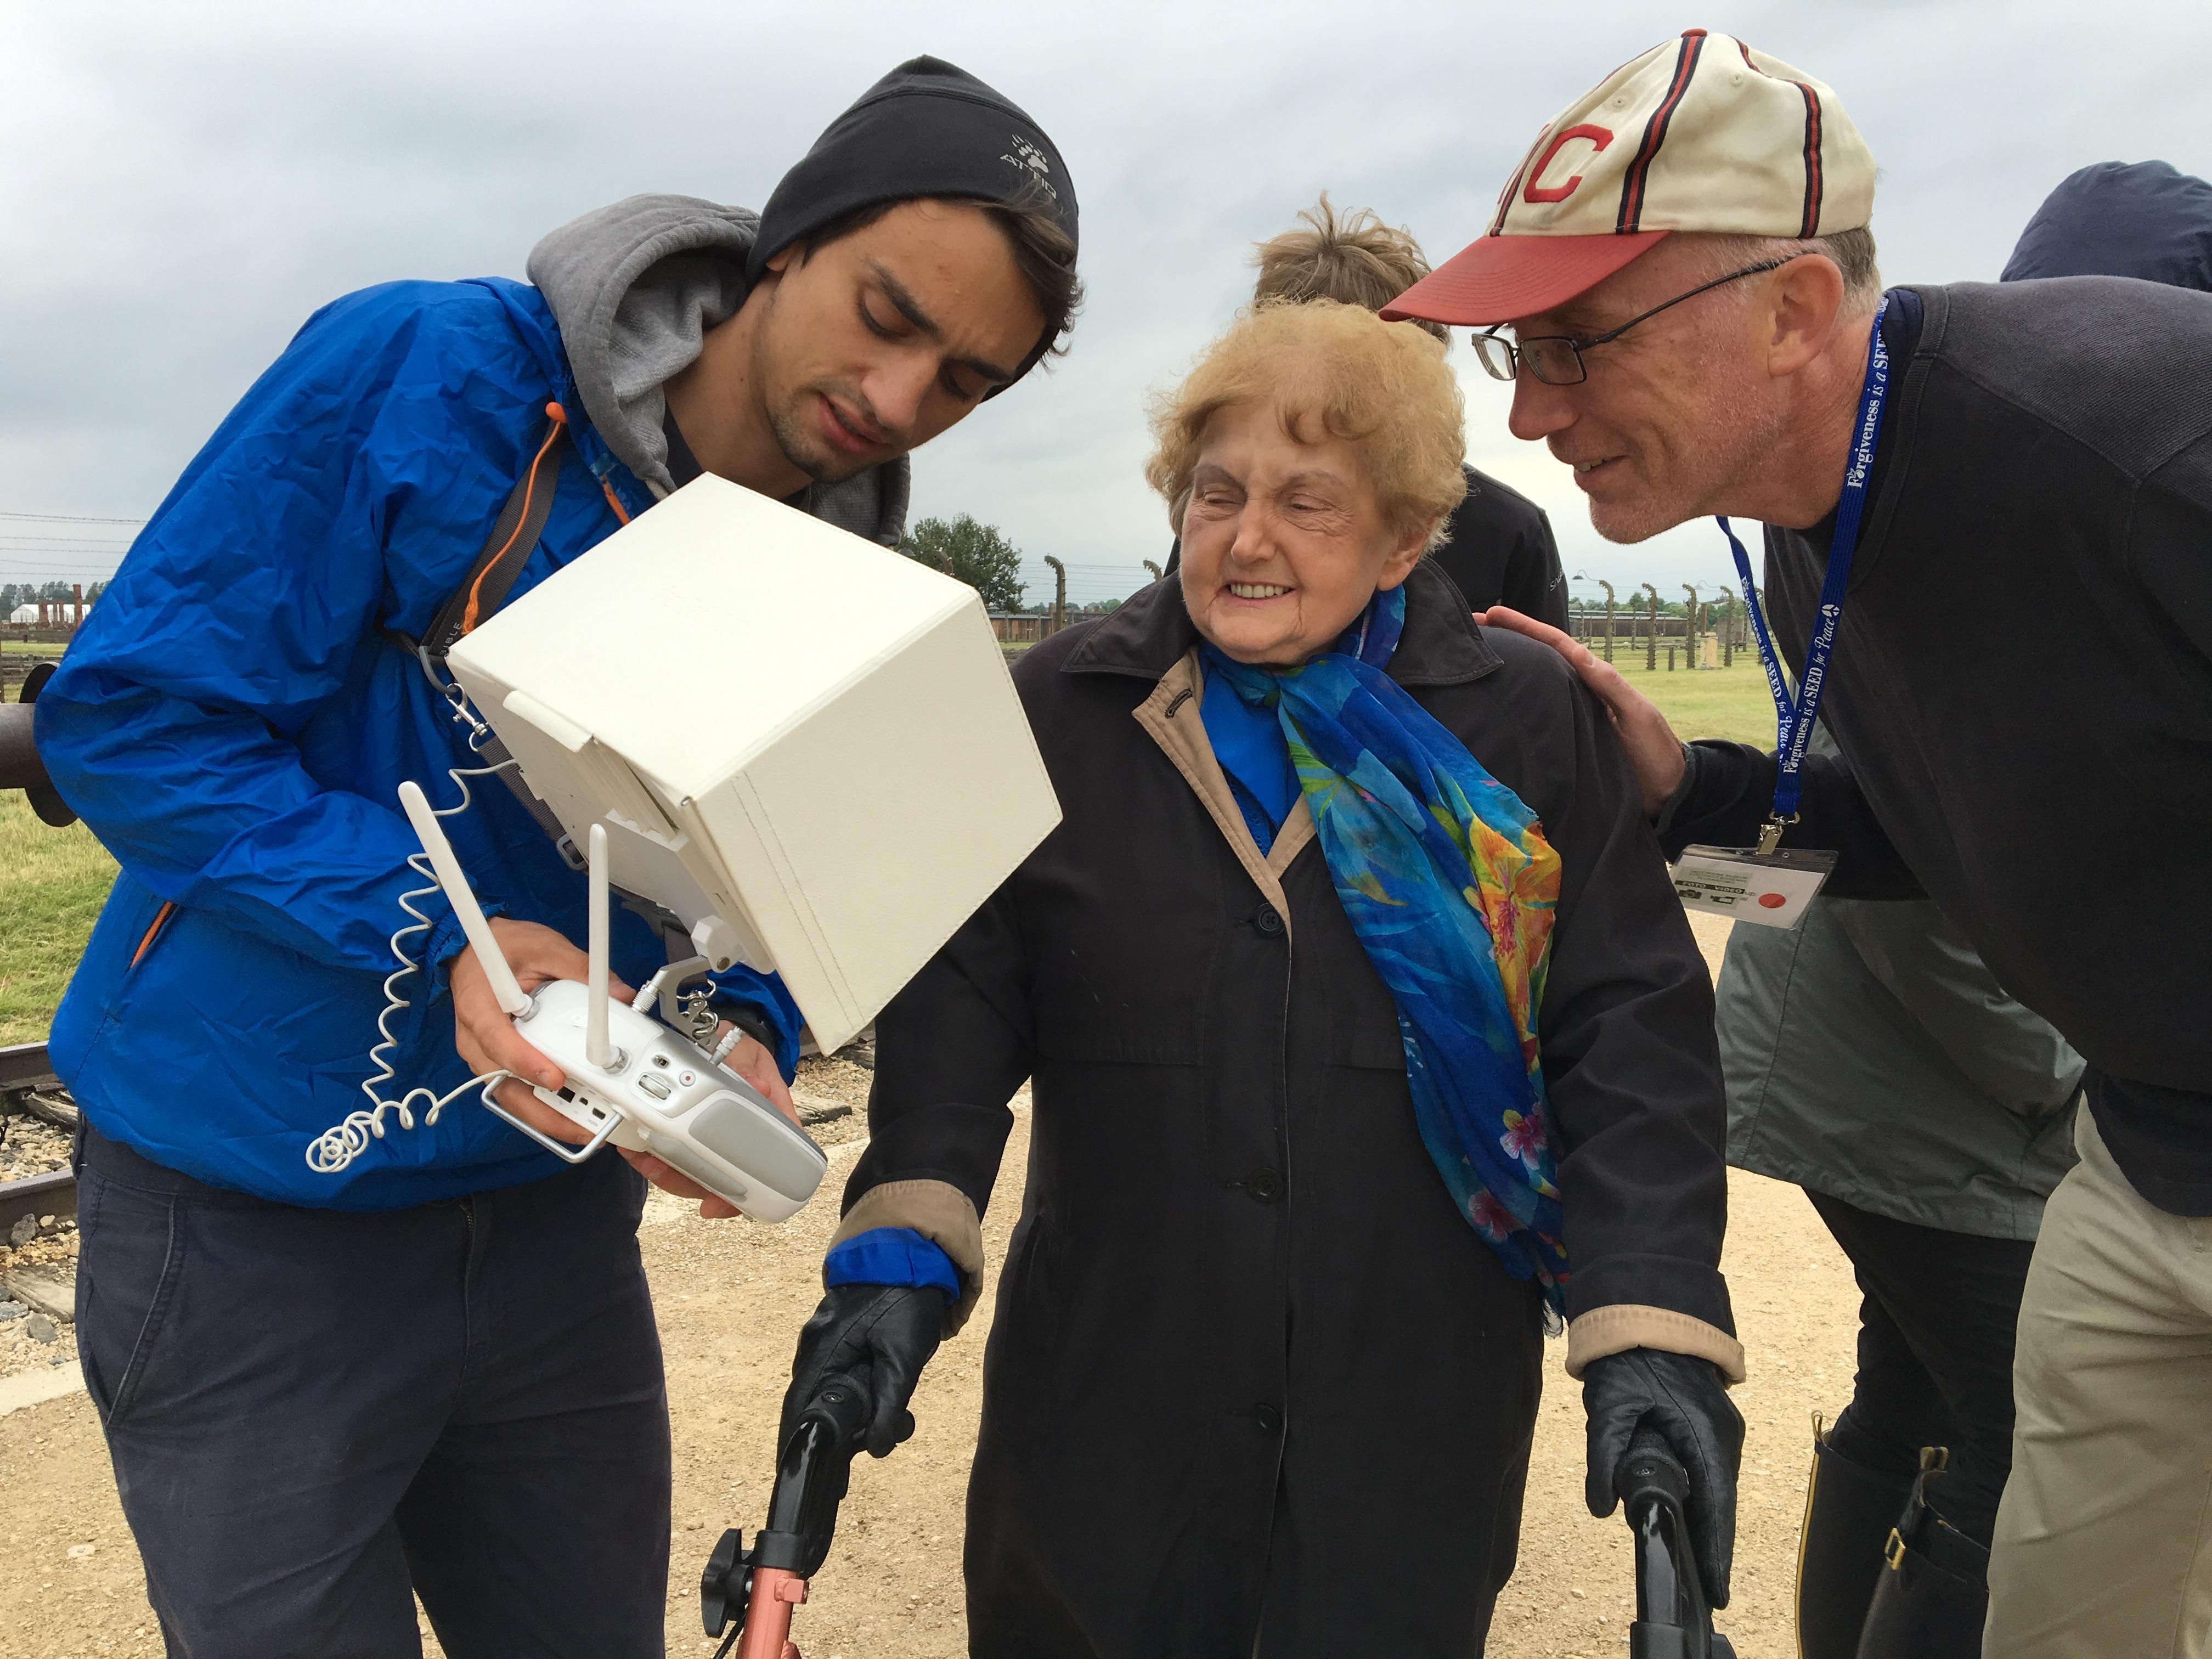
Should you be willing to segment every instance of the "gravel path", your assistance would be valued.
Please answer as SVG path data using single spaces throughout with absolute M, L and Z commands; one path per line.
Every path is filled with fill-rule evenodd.
M 64 1169 L 70 1164 L 70 1136 L 68 1131 L 27 1113 L 0 1117 L 0 1181 L 21 1180 Z
M 0 1291 L 0 1378 L 40 1368 L 66 1365 L 76 1358 L 73 1325 L 28 1306 L 24 1301 Z M 26 1217 L 12 1231 L 0 1235 L 0 1283 L 19 1268 L 64 1280 L 73 1278 L 77 1241 L 74 1220 L 64 1216 Z M 24 1115 L 0 1118 L 0 1181 L 22 1180 L 69 1167 L 70 1133 L 37 1118 Z

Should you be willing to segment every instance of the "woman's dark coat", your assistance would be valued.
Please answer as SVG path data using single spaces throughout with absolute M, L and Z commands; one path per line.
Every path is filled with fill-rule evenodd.
M 1512 1570 L 1540 1376 L 1540 1304 L 1534 1285 L 1512 1281 L 1454 1205 L 1415 1130 L 1395 1008 L 1343 914 L 1302 805 L 1262 861 L 1204 744 L 1191 652 L 1197 637 L 1172 580 L 1029 651 L 1014 674 L 1065 812 L 1063 823 L 879 1018 L 872 1144 L 851 1178 L 847 1227 L 915 1222 L 900 1194 L 988 1203 L 1020 1082 L 1034 1078 L 1033 1139 L 1024 1204 L 1000 1284 L 966 1540 L 971 1652 L 996 1658 L 1479 1654 L 1496 1592 Z M 1409 582 L 1407 626 L 1389 672 L 1538 812 L 1565 868 L 1540 1036 L 1558 1126 L 1576 1340 L 1595 1315 L 1601 1352 L 1632 1345 L 1733 1351 L 1729 1301 L 1717 1267 L 1723 1222 L 1723 1111 L 1709 981 L 1606 718 L 1553 653 L 1518 636 L 1477 630 L 1451 583 L 1425 563 Z

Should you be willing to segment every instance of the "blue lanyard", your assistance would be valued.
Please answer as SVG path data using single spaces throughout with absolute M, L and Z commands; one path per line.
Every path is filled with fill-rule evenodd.
M 1771 819 L 1761 833 L 1759 852 L 1771 853 L 1784 827 L 1796 822 L 1802 787 L 1802 766 L 1825 686 L 1858 539 L 1889 382 L 1889 357 L 1881 327 L 1890 301 L 1885 295 L 1875 315 L 1852 451 L 1844 473 L 1814 630 L 1798 693 L 1793 701 L 1759 602 L 1747 553 L 1724 516 L 1716 519 L 1730 544 L 1778 716 L 1778 775 Z

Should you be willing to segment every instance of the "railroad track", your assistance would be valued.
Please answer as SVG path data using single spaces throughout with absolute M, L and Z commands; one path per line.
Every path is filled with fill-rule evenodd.
M 0 1114 L 32 1115 L 73 1131 L 77 1119 L 76 1107 L 52 1067 L 44 1042 L 0 1047 Z M 76 1182 L 73 1171 L 64 1170 L 22 1179 L 0 1182 L 0 1238 L 25 1215 L 74 1217 L 76 1206 Z

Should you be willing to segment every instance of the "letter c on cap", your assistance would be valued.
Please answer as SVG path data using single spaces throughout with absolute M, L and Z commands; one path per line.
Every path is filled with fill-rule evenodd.
M 1580 138 L 1591 142 L 1594 154 L 1606 150 L 1614 137 L 1608 130 L 1591 125 L 1581 125 L 1563 131 L 1553 138 L 1529 174 L 1522 192 L 1523 200 L 1533 204 L 1564 201 L 1583 181 L 1583 175 L 1577 172 L 1560 185 L 1540 187 L 1539 181 L 1559 150 L 1571 140 Z

